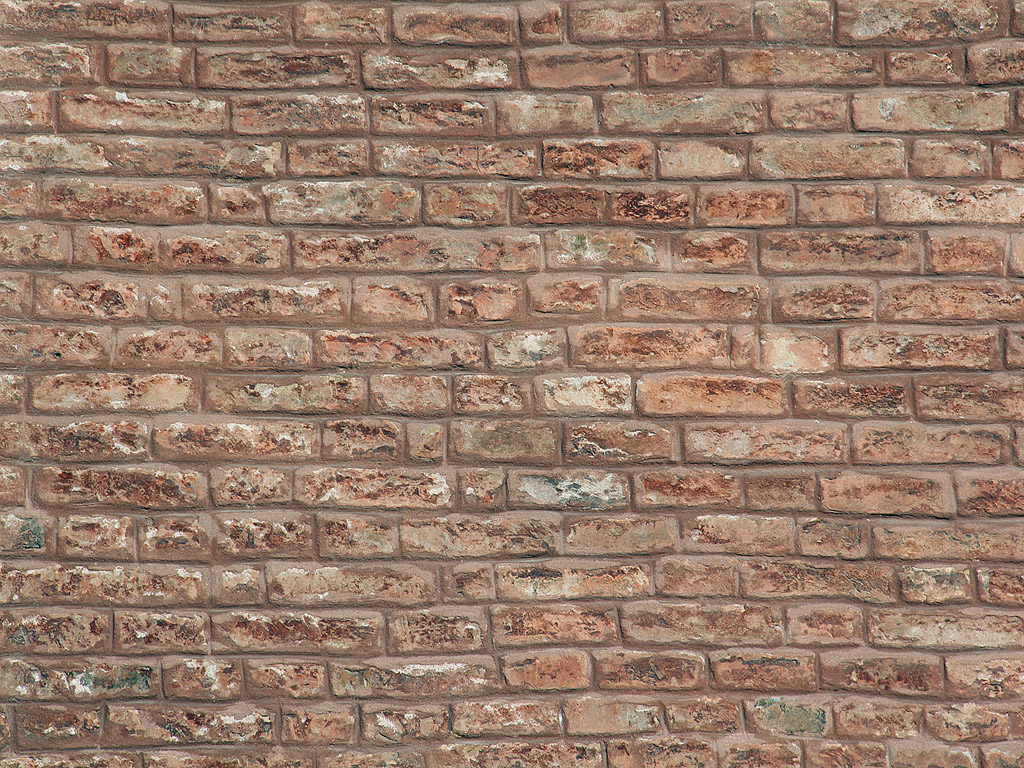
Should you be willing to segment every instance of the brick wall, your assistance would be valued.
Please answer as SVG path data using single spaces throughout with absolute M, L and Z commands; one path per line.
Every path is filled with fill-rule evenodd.
M 594 0 L 499 2 L 0 0 L 0 608 L 0 768 L 1021 768 L 1024 764 L 1024 355 L 1024 3 L 998 0 Z

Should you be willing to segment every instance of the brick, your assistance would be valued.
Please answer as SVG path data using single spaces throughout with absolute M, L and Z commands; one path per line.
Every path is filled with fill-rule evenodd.
M 514 87 L 518 81 L 518 62 L 515 58 L 504 56 L 476 56 L 472 58 L 434 54 L 413 55 L 397 53 L 364 52 L 362 60 L 363 79 L 369 87 L 387 90 L 406 90 L 419 88 L 438 89 L 485 89 Z
M 162 671 L 164 688 L 170 696 L 179 699 L 203 701 L 219 701 L 238 697 L 242 691 L 242 665 L 229 661 L 208 661 L 192 658 L 184 658 L 164 663 Z
M 837 424 L 819 423 L 815 426 L 805 426 L 798 422 L 792 422 L 763 426 L 723 425 L 696 425 L 688 428 L 685 437 L 685 449 L 690 460 L 698 462 L 730 463 L 735 462 L 763 461 L 781 463 L 834 463 L 844 461 L 846 456 L 846 430 Z
M 798 645 L 819 646 L 823 647 L 855 644 L 863 639 L 863 614 L 859 608 L 846 605 L 820 604 L 812 607 L 792 608 L 786 610 L 786 623 L 789 642 Z
M 898 511 L 904 514 L 910 514 L 943 517 L 952 515 L 954 502 L 948 478 L 934 474 L 881 474 L 854 472 L 846 472 L 822 480 L 823 502 L 826 509 L 837 512 L 879 514 Z
M 641 270 L 655 268 L 665 263 L 665 247 L 663 238 L 626 231 L 604 230 L 592 230 L 588 232 L 570 230 L 549 235 L 545 239 L 548 266 L 554 268 L 633 269 Z
M 752 40 L 752 24 L 751 3 L 740 0 L 728 0 L 724 2 L 704 2 L 700 0 L 679 0 L 669 3 L 666 9 L 669 37 L 673 39 L 701 42 L 732 41 Z
M 783 595 L 798 597 L 815 597 L 827 599 L 850 598 L 865 602 L 882 604 L 895 602 L 896 582 L 892 567 L 886 566 L 844 563 L 832 568 L 812 564 L 775 562 L 741 567 L 741 580 L 744 585 L 744 594 L 750 597 L 761 598 Z
M 603 110 L 601 116 L 602 125 L 610 131 L 618 133 L 651 133 L 662 134 L 685 133 L 754 133 L 764 128 L 765 112 L 762 95 L 758 92 L 744 91 L 728 91 L 719 89 L 696 95 L 666 93 L 646 94 L 622 92 L 609 93 L 602 100 Z
M 998 84 L 1015 82 L 1021 72 L 1022 62 L 1022 50 L 1018 43 L 1011 41 L 1002 41 L 994 43 L 969 46 L 968 52 L 968 65 L 972 80 L 980 84 Z
M 854 461 L 858 463 L 886 464 L 916 463 L 925 464 L 960 463 L 998 463 L 1002 456 L 1005 437 L 998 430 L 920 426 L 906 426 L 902 424 L 881 422 L 856 425 L 853 435 Z
M 554 553 L 557 549 L 557 520 L 541 516 L 527 516 L 523 512 L 483 520 L 465 516 L 445 517 L 407 523 L 402 530 L 401 539 L 403 548 L 422 556 L 449 558 L 458 557 L 513 556 L 531 556 Z
M 910 171 L 916 175 L 927 178 L 959 177 L 964 178 L 979 178 L 985 176 L 989 166 L 989 149 L 985 143 L 971 140 L 947 140 L 941 141 L 919 140 L 914 143 Z
M 838 94 L 807 91 L 778 91 L 769 94 L 768 101 L 769 116 L 772 124 L 781 129 L 801 131 L 821 129 L 840 130 L 847 126 L 849 119 L 847 101 Z
M 943 685 L 943 672 L 940 659 L 922 654 L 906 653 L 882 654 L 841 651 L 834 651 L 822 656 L 821 665 L 822 683 L 826 688 L 863 692 L 883 692 L 890 695 L 926 696 L 941 693 Z
M 493 102 L 489 98 L 473 99 L 446 96 L 438 97 L 405 96 L 401 97 L 375 97 L 371 104 L 370 115 L 371 126 L 381 133 L 386 135 L 465 136 L 490 136 L 493 130 L 494 116 Z
M 95 78 L 94 71 L 97 67 L 92 50 L 85 46 L 62 44 L 38 44 L 0 46 L 0 61 L 4 66 L 4 75 L 1 81 L 6 85 L 27 84 L 71 85 L 92 82 Z
M 848 50 L 828 50 L 812 48 L 780 48 L 753 51 L 727 50 L 725 61 L 725 75 L 727 82 L 739 86 L 792 86 L 825 85 L 841 86 L 878 84 L 881 80 L 882 63 L 880 57 L 866 51 Z
M 720 80 L 721 60 L 720 52 L 713 50 L 689 49 L 660 49 L 641 53 L 641 65 L 646 81 L 653 85 L 716 84 Z
M 298 224 L 342 224 L 369 225 L 391 223 L 399 224 L 412 222 L 419 207 L 419 193 L 409 186 L 396 182 L 375 182 L 352 181 L 348 182 L 320 182 L 294 183 L 286 182 L 266 188 L 270 218 L 275 222 Z
M 782 636 L 782 614 L 769 607 L 731 603 L 706 605 L 647 602 L 635 602 L 622 609 L 622 623 L 623 635 L 627 640 L 655 644 L 672 644 L 704 642 L 696 638 L 710 639 L 714 644 L 745 645 L 778 644 Z
M 909 739 L 919 734 L 920 709 L 916 706 L 889 701 L 877 702 L 867 699 L 850 699 L 833 708 L 837 734 L 857 737 Z
M 677 367 L 681 364 L 726 367 L 726 335 L 722 326 L 678 326 L 657 330 L 631 326 L 584 326 L 573 329 L 570 345 L 575 363 L 589 367 L 620 369 L 635 368 L 641 370 Z
M 569 527 L 565 536 L 565 552 L 576 554 L 628 554 L 671 550 L 676 536 L 667 521 L 654 518 L 609 517 L 576 519 Z
M 566 456 L 580 463 L 609 463 L 622 464 L 642 462 L 664 462 L 674 458 L 676 440 L 672 431 L 652 422 L 593 422 L 571 425 L 566 434 L 566 443 L 563 450 Z
M 337 51 L 301 52 L 285 49 L 266 50 L 231 50 L 214 53 L 201 52 L 197 58 L 197 81 L 200 86 L 211 87 L 227 86 L 243 89 L 277 88 L 290 86 L 303 87 L 335 87 L 355 84 L 356 61 L 352 53 L 346 50 Z
M 188 4 L 183 4 L 174 8 L 173 31 L 176 40 L 220 42 L 231 42 L 240 40 L 283 39 L 287 36 L 287 15 L 278 9 L 220 9 Z
M 704 187 L 700 189 L 697 215 L 698 221 L 709 226 L 741 226 L 754 227 L 787 225 L 793 217 L 791 193 L 785 187 L 761 185 L 740 187 Z
M 303 134 L 334 134 L 349 135 L 361 133 L 367 124 L 367 110 L 366 101 L 363 97 L 350 94 L 299 94 L 238 96 L 231 97 L 232 119 L 231 128 L 240 134 L 257 135 L 268 133 Z
M 906 330 L 879 327 L 876 329 L 851 329 L 841 333 L 841 357 L 847 367 L 858 370 L 885 368 L 925 369 L 935 367 L 945 367 L 967 369 L 987 369 L 994 365 L 996 341 L 991 330 L 968 330 L 961 332 L 947 332 L 939 330 Z
M 191 377 L 174 374 L 68 374 L 40 375 L 32 380 L 30 400 L 33 406 L 41 411 L 72 413 L 87 411 L 114 411 L 137 410 L 145 412 L 175 411 L 194 402 L 196 384 Z
M 754 7 L 754 22 L 756 34 L 768 42 L 799 42 L 826 43 L 830 41 L 833 21 L 831 8 L 828 3 L 818 0 L 784 0 L 780 2 L 772 1 L 756 3 Z
M 595 564 L 579 565 L 571 562 L 561 563 L 556 562 L 541 566 L 500 566 L 496 572 L 496 585 L 499 598 L 509 600 L 543 600 L 626 597 L 649 594 L 650 589 L 650 578 L 647 569 L 638 565 L 609 565 Z
M 630 86 L 637 81 L 637 67 L 635 54 L 627 49 L 615 48 L 601 50 L 564 46 L 524 51 L 523 58 L 525 81 L 530 87 L 544 89 L 560 89 L 569 86 L 598 88 Z
M 455 226 L 499 225 L 508 223 L 508 189 L 502 185 L 487 183 L 489 184 L 447 184 L 427 187 L 424 192 L 422 213 L 424 221 L 429 224 Z
M 559 718 L 560 712 L 556 704 L 544 702 L 520 701 L 496 701 L 470 705 L 458 703 L 453 706 L 454 715 L 451 726 L 453 732 L 463 736 L 492 736 L 506 733 L 523 736 L 536 735 L 557 735 L 560 730 Z
M 454 744 L 438 746 L 430 751 L 431 765 L 440 768 L 468 768 L 472 766 L 497 765 L 510 760 L 531 768 L 539 768 L 544 765 L 552 765 L 561 768 L 572 766 L 579 768 L 596 768 L 604 763 L 603 751 L 599 743 L 589 742 L 518 742 L 514 741 L 480 745 L 466 744 Z
M 539 236 L 518 232 L 477 234 L 449 233 L 438 229 L 399 234 L 335 235 L 303 233 L 296 238 L 296 262 L 304 270 L 328 269 L 343 266 L 360 271 L 387 271 L 400 269 L 416 273 L 435 271 L 526 271 L 538 263 L 540 255 L 540 240 Z
M 452 491 L 447 474 L 413 470 L 383 471 L 356 468 L 337 470 L 326 468 L 302 468 L 297 475 L 297 497 L 302 503 L 312 506 L 323 506 L 428 509 L 444 508 L 451 505 Z
M 181 47 L 164 45 L 151 46 L 128 43 L 129 44 L 112 44 L 107 46 L 107 65 L 109 78 L 115 82 L 133 85 L 163 85 L 174 87 L 191 84 L 191 51 Z
M 497 127 L 500 134 L 517 136 L 549 133 L 574 134 L 589 133 L 595 125 L 595 111 L 592 98 L 588 96 L 528 94 L 503 97 L 497 101 Z
M 51 705 L 21 706 L 17 723 L 16 736 L 18 743 L 24 746 L 37 749 L 45 745 L 51 748 L 71 748 L 98 747 L 101 730 L 101 709 Z
M 941 131 L 997 131 L 1007 128 L 1010 110 L 1009 95 L 1005 92 L 954 91 L 942 93 L 903 90 L 871 92 L 855 95 L 852 104 L 854 126 L 860 130 Z
M 396 698 L 420 698 L 439 695 L 463 697 L 493 692 L 499 687 L 494 660 L 489 657 L 453 657 L 442 663 L 422 663 L 382 660 L 376 664 L 372 661 L 361 664 L 332 663 L 330 667 L 331 688 L 337 695 L 360 698 L 384 694 Z
M 695 518 L 681 523 L 681 536 L 684 550 L 696 552 L 744 554 L 785 554 L 792 551 L 793 531 L 792 523 L 788 518 L 752 517 L 737 515 L 700 515 Z
M 246 741 L 267 742 L 276 717 L 268 710 L 232 706 L 223 708 L 185 709 L 159 705 L 116 705 L 108 708 L 108 729 L 125 744 L 146 745 L 169 744 L 228 744 Z
M 929 0 L 923 3 L 899 2 L 888 4 L 875 0 L 864 2 L 841 0 L 838 9 L 838 37 L 842 43 L 905 44 L 918 44 L 932 42 L 947 42 L 951 37 L 963 40 L 983 39 L 995 34 L 999 25 L 999 10 L 996 4 L 984 0 L 962 3 L 954 3 L 947 0 Z
M 934 233 L 929 238 L 929 262 L 932 269 L 939 273 L 965 273 L 998 274 L 1002 272 L 1006 251 L 1006 244 L 1001 236 L 978 230 L 955 230 L 948 233 Z
M 795 650 L 788 652 L 783 651 L 773 652 L 744 651 L 739 653 L 717 652 L 711 654 L 711 667 L 718 687 L 728 690 L 751 690 L 765 691 L 788 690 L 807 691 L 816 688 L 815 657 L 813 653 Z
M 755 139 L 751 151 L 751 170 L 754 177 L 771 179 L 798 178 L 822 179 L 827 178 L 889 178 L 902 175 L 902 169 L 906 162 L 906 153 L 902 141 L 895 139 L 869 139 L 833 137 L 827 138 L 789 138 Z
M 886 56 L 887 79 L 893 83 L 922 84 L 962 84 L 964 80 L 964 62 L 959 50 L 948 48 L 917 51 L 908 50 L 888 52 Z
M 311 139 L 292 143 L 292 152 L 289 157 L 289 168 L 295 174 L 305 176 L 338 176 L 361 175 L 369 170 L 369 148 L 364 140 L 356 139 L 345 141 L 336 141 Z
M 119 132 L 126 126 L 143 133 L 185 131 L 197 133 L 222 133 L 227 126 L 227 104 L 223 99 L 201 98 L 179 93 L 156 96 L 100 89 L 88 92 L 69 91 L 62 93 L 59 103 L 61 121 L 69 127 L 89 131 Z
M 896 609 L 870 613 L 868 624 L 869 637 L 874 644 L 885 647 L 900 647 L 913 646 L 924 649 L 973 650 L 1008 648 L 1018 648 L 1022 643 L 1022 626 L 1018 617 L 973 612 L 956 615 L 937 613 L 910 613 Z
M 947 660 L 946 669 L 949 681 L 957 695 L 969 697 L 1004 698 L 1014 698 L 1019 696 L 1022 671 L 1019 662 L 1006 656 L 989 654 L 980 657 L 976 655 L 964 656 L 953 656 Z

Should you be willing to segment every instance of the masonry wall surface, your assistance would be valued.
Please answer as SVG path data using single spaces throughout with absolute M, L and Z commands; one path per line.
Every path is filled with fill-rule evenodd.
M 308 1 L 0 0 L 0 768 L 1021 768 L 1024 764 L 1024 122 L 1024 4 L 992 0 L 591 0 L 465 3 Z

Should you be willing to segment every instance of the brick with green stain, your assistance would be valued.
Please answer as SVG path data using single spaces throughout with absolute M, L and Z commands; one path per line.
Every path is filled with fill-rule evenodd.
M 805 705 L 779 698 L 762 698 L 753 704 L 752 719 L 766 730 L 787 735 L 798 735 L 803 736 L 824 734 L 827 720 L 826 712 L 823 707 L 812 705 Z

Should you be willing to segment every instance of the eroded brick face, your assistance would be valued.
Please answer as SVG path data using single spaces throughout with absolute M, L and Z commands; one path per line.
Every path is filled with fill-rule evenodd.
M 1024 768 L 1024 3 L 1020 0 L 275 0 L 0 0 L 0 768 Z

